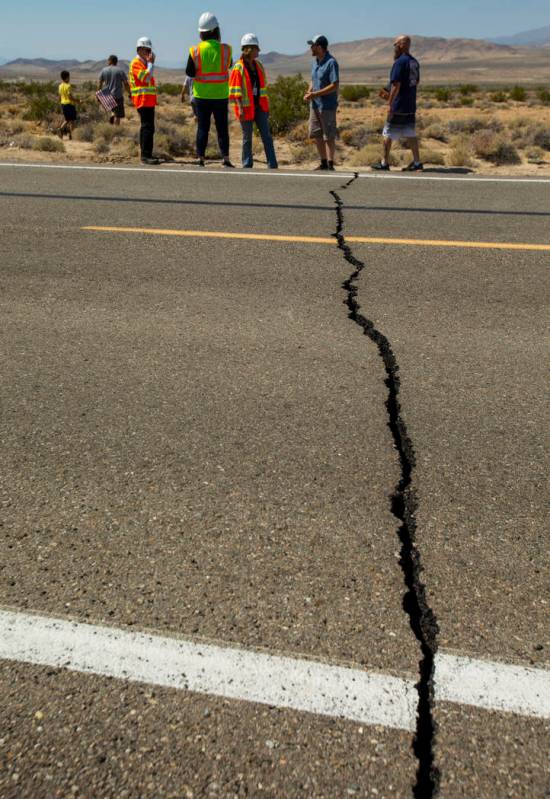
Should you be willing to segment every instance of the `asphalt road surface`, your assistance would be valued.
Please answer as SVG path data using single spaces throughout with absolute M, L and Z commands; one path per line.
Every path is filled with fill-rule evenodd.
M 160 169 L 64 168 L 0 165 L 0 369 L 0 536 L 0 796 L 5 797 L 230 797 L 234 796 L 549 797 L 550 639 L 549 633 L 547 336 L 550 252 L 550 182 L 331 174 L 326 176 Z

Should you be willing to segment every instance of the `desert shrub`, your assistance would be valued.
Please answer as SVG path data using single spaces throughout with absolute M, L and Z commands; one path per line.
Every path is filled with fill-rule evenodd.
M 95 132 L 95 127 L 91 124 L 87 123 L 79 127 L 74 131 L 73 136 L 76 140 L 87 142 L 91 142 L 94 140 Z
M 474 98 L 470 97 L 461 97 L 459 102 L 461 106 L 466 107 L 472 107 L 474 104 Z
M 50 137 L 42 137 L 35 139 L 32 148 L 32 149 L 44 152 L 65 152 L 65 148 L 63 143 L 61 140 Z
M 15 136 L 14 140 L 16 144 L 19 148 L 28 150 L 33 149 L 35 138 L 31 135 L 27 133 L 22 133 Z
M 5 129 L 9 134 L 14 135 L 19 134 L 24 132 L 26 128 L 25 123 L 18 119 L 13 119 L 15 120 L 10 120 L 4 123 Z
M 54 81 L 40 82 L 30 81 L 32 82 L 17 84 L 17 88 L 20 93 L 27 97 L 38 97 L 46 95 L 51 95 L 53 94 L 57 96 L 58 85 Z
M 93 127 L 93 136 L 94 140 L 98 140 L 102 139 L 109 143 L 117 136 L 121 136 L 118 126 L 111 125 L 107 122 L 102 122 Z
M 487 123 L 483 118 L 477 117 L 466 117 L 466 118 L 450 120 L 448 124 L 448 129 L 451 134 L 459 134 L 463 133 L 472 134 L 487 127 Z
M 514 144 L 501 135 L 489 130 L 481 130 L 472 135 L 472 145 L 475 152 L 478 156 L 497 165 L 506 164 L 517 164 L 521 162 L 518 152 Z
M 286 137 L 289 141 L 294 142 L 304 142 L 308 137 L 308 121 L 302 121 L 292 127 L 288 132 Z
M 42 121 L 46 119 L 57 110 L 57 102 L 49 95 L 47 93 L 30 95 L 26 110 L 23 114 L 23 119 L 27 120 Z
M 270 110 L 271 129 L 275 135 L 285 133 L 297 123 L 307 118 L 309 109 L 303 98 L 307 88 L 307 84 L 300 74 L 296 76 L 279 76 L 275 82 L 269 86 Z
M 351 165 L 356 166 L 369 166 L 375 162 L 379 162 L 382 154 L 382 150 L 381 145 L 374 144 L 368 144 L 355 152 L 350 158 Z M 394 152 L 390 152 L 390 165 L 396 166 L 398 162 L 398 158 Z
M 537 164 L 541 164 L 545 162 L 545 152 L 542 148 L 538 147 L 532 147 L 527 149 L 525 154 L 527 159 L 528 163 Z
M 347 126 L 343 126 L 340 130 L 340 138 L 343 143 L 349 146 L 360 148 L 366 145 L 370 136 L 370 131 L 366 126 L 360 125 L 348 124 Z
M 472 151 L 469 137 L 465 136 L 459 136 L 454 141 L 446 156 L 446 161 L 449 166 L 461 167 L 462 166 L 471 166 L 473 162 L 472 159 Z
M 524 102 L 527 97 L 527 92 L 523 87 L 515 85 L 510 92 L 510 99 L 517 102 Z
M 293 163 L 297 164 L 314 159 L 314 151 L 311 145 L 306 143 L 299 143 L 291 146 L 290 151 L 289 163 Z
M 422 162 L 434 165 L 445 165 L 445 157 L 442 152 L 437 150 L 433 150 L 429 148 L 422 147 L 421 152 Z
M 110 145 L 108 141 L 103 138 L 100 138 L 95 141 L 94 145 L 94 149 L 96 153 L 102 155 L 108 153 L 110 149 Z
M 540 127 L 535 131 L 533 138 L 533 143 L 535 146 L 548 151 L 550 150 L 550 129 L 544 127 Z
M 158 85 L 158 93 L 162 95 L 175 96 L 180 96 L 182 89 L 182 85 L 174 83 L 162 83 Z
M 422 133 L 423 137 L 435 139 L 439 141 L 444 142 L 448 141 L 448 132 L 447 128 L 443 125 L 439 123 L 434 123 L 426 127 L 425 127 Z
M 344 85 L 340 87 L 340 95 L 345 101 L 356 102 L 362 99 L 367 99 L 370 95 L 370 91 L 367 86 L 358 84 L 352 84 L 348 85 Z
M 435 97 L 438 101 L 443 102 L 449 102 L 452 97 L 452 93 L 450 89 L 442 87 L 440 87 L 435 90 Z
M 477 92 L 478 90 L 477 86 L 473 84 L 463 84 L 459 86 L 459 91 L 462 96 L 465 97 Z
M 503 91 L 498 91 L 491 94 L 490 98 L 493 103 L 502 103 L 506 102 L 508 98 L 507 94 Z
M 537 97 L 541 103 L 546 104 L 550 103 L 550 90 L 549 90 L 545 88 L 539 88 L 537 91 Z

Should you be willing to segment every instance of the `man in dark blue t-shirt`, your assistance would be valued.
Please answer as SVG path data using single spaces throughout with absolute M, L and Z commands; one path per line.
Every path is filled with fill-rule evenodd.
M 416 106 L 417 88 L 420 78 L 420 66 L 417 60 L 410 54 L 411 40 L 409 36 L 403 35 L 398 37 L 394 43 L 394 62 L 391 72 L 389 90 L 384 90 L 381 94 L 388 102 L 388 117 L 383 131 L 384 143 L 384 154 L 380 163 L 373 165 L 373 169 L 389 171 L 389 157 L 393 140 L 406 139 L 413 153 L 413 160 L 403 171 L 420 171 L 424 168 L 420 160 L 418 141 L 416 133 Z

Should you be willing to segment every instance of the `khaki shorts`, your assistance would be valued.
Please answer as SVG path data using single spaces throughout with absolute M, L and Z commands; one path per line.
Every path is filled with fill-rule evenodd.
M 312 104 L 310 109 L 309 126 L 309 136 L 312 138 L 322 138 L 326 141 L 335 140 L 338 136 L 338 132 L 336 120 L 337 109 L 333 109 L 321 110 Z

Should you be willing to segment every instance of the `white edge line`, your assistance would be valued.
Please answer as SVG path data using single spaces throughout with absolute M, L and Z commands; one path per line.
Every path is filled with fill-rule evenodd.
M 4 162 L 0 162 L 0 167 L 33 168 L 49 169 L 129 172 L 139 173 L 143 172 L 161 174 L 194 174 L 233 177 L 237 176 L 246 177 L 285 177 L 308 178 L 350 179 L 354 177 L 354 173 L 346 173 L 340 172 L 332 174 L 325 173 L 321 174 L 282 172 L 275 170 L 270 171 L 234 170 L 214 170 L 205 168 L 195 169 L 183 167 L 179 169 L 169 167 L 163 168 L 143 167 L 97 166 L 93 165 L 63 164 L 28 164 Z
M 290 658 L 98 626 L 48 618 L 19 612 L 0 611 L 0 658 L 156 685 L 346 719 L 351 721 L 409 731 L 415 730 L 417 696 L 414 682 L 388 675 L 301 659 Z
M 0 167 L 55 169 L 73 170 L 139 172 L 162 174 L 194 174 L 219 176 L 262 177 L 297 178 L 349 179 L 354 177 L 355 173 L 336 172 L 332 174 L 315 174 L 304 172 L 259 171 L 245 170 L 224 171 L 204 169 L 192 169 L 184 167 L 177 169 L 169 167 L 164 168 L 142 167 L 131 167 L 67 164 L 28 164 L 4 162 L 0 162 Z M 410 175 L 388 174 L 380 175 L 372 173 L 360 172 L 357 178 L 375 180 L 401 180 L 410 181 L 415 180 L 428 181 L 482 183 L 544 184 L 550 185 L 550 179 L 537 178 L 475 177 L 461 177 L 444 175 L 439 176 L 423 174 L 419 175 Z
M 462 656 L 440 653 L 435 658 L 435 700 L 473 706 L 490 710 L 509 712 L 531 717 L 550 718 L 550 670 L 542 668 L 530 668 L 490 661 L 476 660 Z

